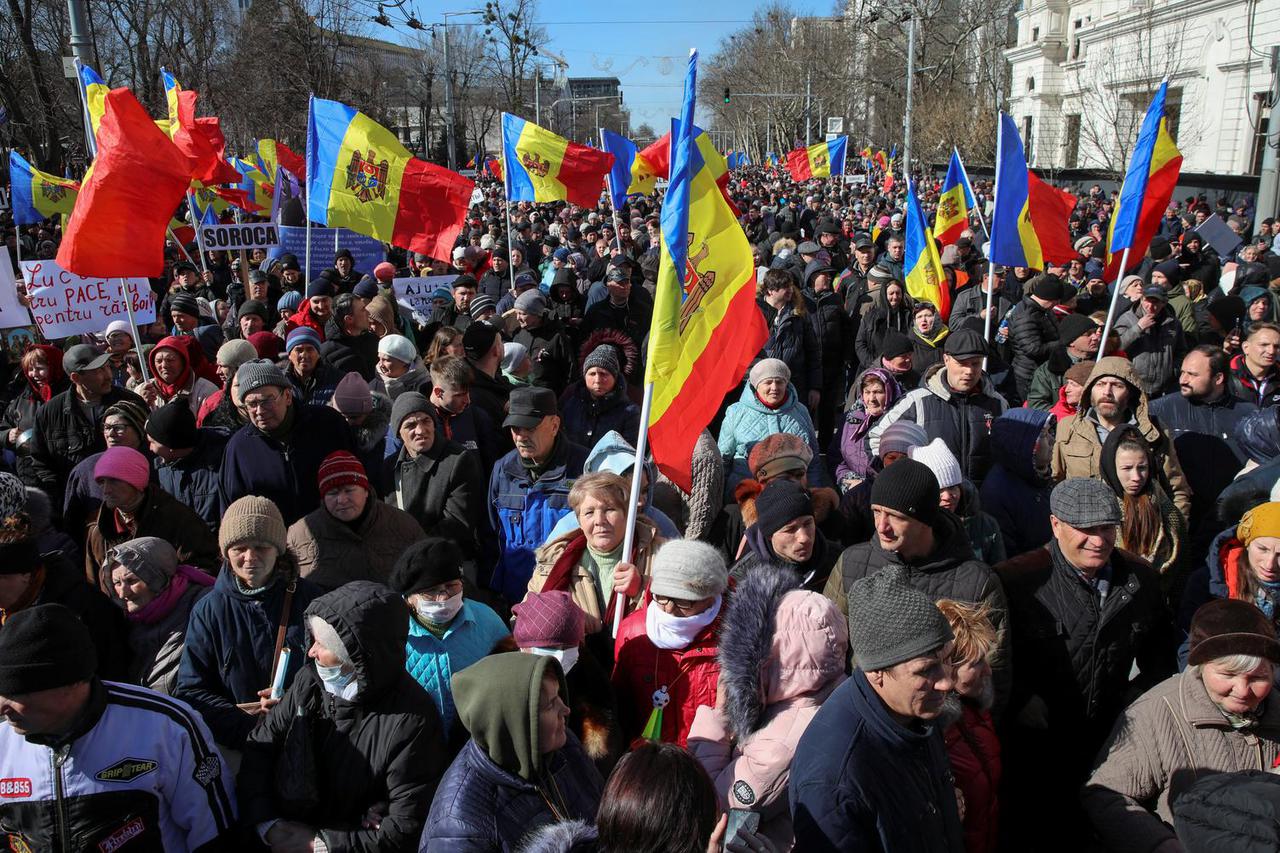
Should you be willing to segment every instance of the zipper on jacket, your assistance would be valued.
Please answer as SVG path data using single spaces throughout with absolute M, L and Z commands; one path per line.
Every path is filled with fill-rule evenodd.
M 59 749 L 50 751 L 50 758 L 54 781 L 56 823 L 60 849 L 66 853 L 72 853 L 68 832 L 68 825 L 65 807 L 65 793 L 62 772 L 62 768 L 69 750 L 68 746 Z

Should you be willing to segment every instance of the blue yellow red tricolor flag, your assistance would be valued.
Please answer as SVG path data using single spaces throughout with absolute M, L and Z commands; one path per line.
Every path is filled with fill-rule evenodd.
M 80 186 L 78 182 L 46 173 L 35 168 L 14 150 L 9 153 L 9 169 L 12 213 L 16 224 L 21 225 L 35 224 L 58 215 L 71 214 Z
M 162 66 L 161 73 L 169 116 L 168 121 L 157 122 L 178 148 L 190 157 L 193 165 L 192 176 L 195 183 L 210 186 L 237 182 L 239 173 L 227 163 L 225 157 L 225 139 L 220 126 L 220 120 L 215 117 L 195 117 L 197 92 L 183 89 L 174 76 Z
M 88 113 L 93 136 L 96 137 L 105 108 L 105 98 L 110 89 L 95 70 L 88 66 L 82 64 L 78 66 L 79 81 L 82 88 L 86 107 Z
M 239 157 L 230 157 L 227 162 L 239 173 L 239 180 L 230 184 L 232 189 L 244 194 L 244 198 L 251 204 L 259 209 L 265 209 L 271 205 L 274 194 L 274 185 L 270 177 L 266 174 L 254 163 Z M 227 200 L 246 210 L 250 208 L 239 204 L 229 196 L 222 196 Z
M 164 134 L 129 90 L 120 87 L 107 93 L 97 135 L 98 151 L 91 172 L 87 176 L 70 217 L 57 256 L 58 265 L 78 275 L 110 277 L 155 276 L 163 275 L 165 234 L 173 212 L 190 186 L 191 160 Z
M 1110 222 L 1105 276 L 1109 281 L 1121 276 L 1120 264 L 1124 249 L 1128 248 L 1132 267 L 1141 262 L 1152 238 L 1158 230 L 1177 183 L 1183 158 L 1168 130 L 1168 124 L 1164 114 L 1168 81 L 1163 81 L 1146 112 L 1121 190 L 1115 213 Z
M 969 211 L 976 205 L 970 192 L 958 151 L 954 149 L 939 195 L 933 233 L 936 239 L 944 246 L 954 244 L 960 237 L 968 224 Z
M 844 174 L 848 140 L 846 135 L 837 138 L 790 151 L 787 156 L 787 166 L 793 180 L 798 181 Z
M 257 164 L 263 173 L 274 178 L 277 168 L 283 168 L 302 180 L 306 178 L 305 160 L 284 144 L 274 139 L 267 138 L 258 140 L 256 147 L 257 155 Z
M 886 154 L 882 148 L 881 150 L 877 150 L 872 160 L 875 165 L 882 170 L 887 170 L 889 167 L 888 159 Z
M 631 141 L 620 135 L 606 129 L 601 129 L 603 150 L 613 155 L 614 161 L 608 174 L 608 185 L 612 204 L 616 210 L 625 202 L 627 196 L 633 194 L 647 194 L 653 191 L 656 177 L 646 162 L 638 156 L 637 146 Z
M 712 420 L 726 394 L 740 382 L 750 362 L 767 340 L 768 332 L 755 300 L 754 269 L 750 245 L 695 140 L 693 118 L 695 101 L 697 53 L 690 55 L 680 119 L 672 124 L 670 184 L 661 213 L 662 242 L 645 382 L 653 385 L 650 414 L 647 422 L 648 438 L 654 460 L 667 476 L 687 491 L 692 487 L 692 455 L 696 439 Z
M 309 112 L 307 158 L 307 203 L 310 220 L 332 227 L 343 227 L 436 259 L 449 259 L 455 240 L 463 226 L 475 183 L 445 168 L 415 158 L 390 131 L 354 108 L 335 101 L 312 98 Z
M 1043 270 L 1048 262 L 1065 263 L 1077 256 L 1070 238 L 1069 220 L 1076 203 L 1075 197 L 1045 183 L 1027 167 L 1022 143 L 1013 119 L 1002 111 L 999 124 L 993 211 L 990 226 L 989 258 L 993 263 Z
M 563 200 L 582 206 L 597 206 L 604 179 L 615 161 L 612 154 L 570 141 L 532 123 L 511 114 L 502 113 L 503 155 L 506 193 L 509 200 L 540 202 Z
M 907 207 L 905 219 L 905 248 L 903 262 L 904 276 L 908 293 L 913 299 L 926 301 L 935 306 L 944 321 L 948 319 L 951 308 L 951 297 L 949 285 L 945 276 L 936 244 L 929 234 L 916 194 L 914 182 L 907 181 Z

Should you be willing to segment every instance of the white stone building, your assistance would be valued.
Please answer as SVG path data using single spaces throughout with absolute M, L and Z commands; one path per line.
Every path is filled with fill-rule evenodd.
M 1266 99 L 1272 84 L 1270 50 L 1280 42 L 1280 0 L 1025 0 L 1017 16 L 1017 44 L 1004 52 L 1011 65 L 1010 113 L 1021 131 L 1031 165 L 1039 169 L 1098 169 L 1122 172 L 1146 108 L 1162 77 L 1169 80 L 1167 111 L 1171 130 L 1184 157 L 1183 172 L 1231 175 L 1258 174 L 1261 158 L 1260 136 L 1274 112 Z

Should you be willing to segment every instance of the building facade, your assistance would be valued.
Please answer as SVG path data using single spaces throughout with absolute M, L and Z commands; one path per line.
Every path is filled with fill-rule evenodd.
M 1007 108 L 1020 130 L 1030 165 L 1042 170 L 1093 168 L 1122 174 L 1148 103 L 1163 78 L 1169 81 L 1166 114 L 1171 132 L 1184 156 L 1183 173 L 1258 175 L 1262 153 L 1261 138 L 1273 113 L 1269 95 L 1272 85 L 1270 50 L 1280 42 L 1280 0 L 1025 0 L 1017 15 L 1017 44 L 1005 51 L 1012 74 Z

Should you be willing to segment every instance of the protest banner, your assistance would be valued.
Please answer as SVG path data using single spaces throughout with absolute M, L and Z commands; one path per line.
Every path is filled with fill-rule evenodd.
M 29 313 L 19 300 L 16 285 L 11 266 L 5 258 L 5 262 L 0 262 L 0 329 L 12 329 L 30 325 L 31 317 Z
M 1234 231 L 1216 214 L 1212 214 L 1202 223 L 1194 229 L 1203 239 L 1217 251 L 1220 257 L 1227 258 L 1243 242 L 1242 238 Z
M 457 277 L 456 275 L 445 275 L 441 276 L 413 277 L 398 277 L 393 280 L 393 287 L 397 301 L 400 305 L 425 318 L 431 318 L 434 308 L 431 297 L 432 292 L 442 286 L 448 288 Z
M 385 246 L 376 239 L 347 230 L 314 226 L 310 229 L 313 263 L 311 276 L 316 277 L 322 269 L 332 267 L 335 253 L 335 231 L 339 231 L 337 248 L 349 250 L 353 255 L 354 268 L 362 273 L 372 274 L 373 268 L 385 259 Z M 307 228 L 300 226 L 277 226 L 280 244 L 268 250 L 268 258 L 273 259 L 285 253 L 292 253 L 301 261 L 306 256 L 307 238 Z
M 273 248 L 281 244 L 277 226 L 270 223 L 242 223 L 244 224 L 201 225 L 200 232 L 206 251 L 220 250 L 263 249 Z
M 79 276 L 64 269 L 52 260 L 22 261 L 22 268 L 26 281 L 31 316 L 43 336 L 49 340 L 87 333 L 101 333 L 110 321 L 127 319 L 126 306 L 121 297 L 121 279 Z M 139 326 L 154 322 L 156 317 L 156 302 L 146 278 L 126 278 L 135 319 Z

